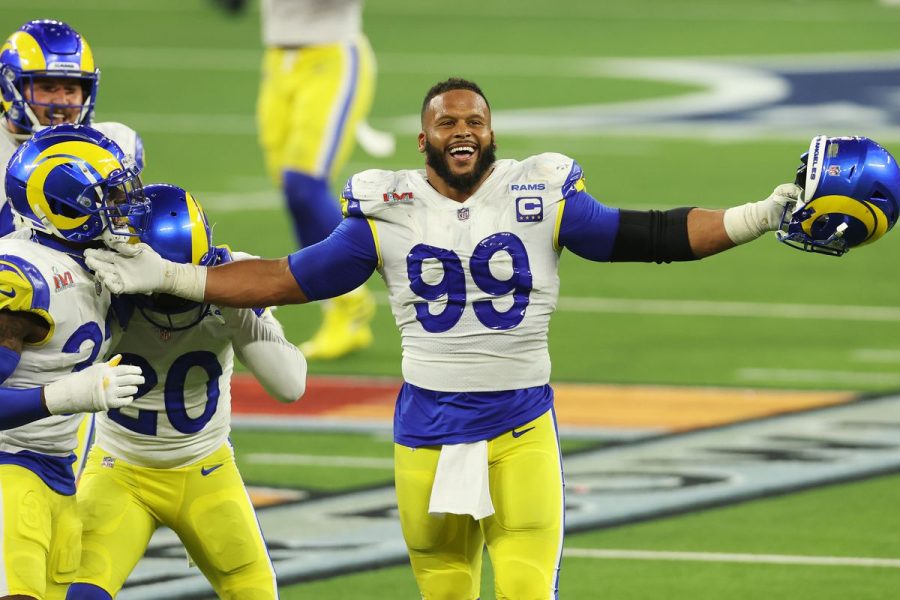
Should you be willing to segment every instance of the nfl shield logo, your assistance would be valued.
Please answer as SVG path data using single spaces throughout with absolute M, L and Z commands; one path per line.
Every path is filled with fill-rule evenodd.
M 115 457 L 106 456 L 101 459 L 101 466 L 105 468 L 113 468 L 115 465 Z
M 839 176 L 841 171 L 841 169 L 840 165 L 831 165 L 828 169 L 828 175 L 833 176 Z
M 469 217 L 469 208 L 465 207 L 467 208 L 462 208 L 458 209 L 457 214 L 458 220 L 463 221 L 467 220 Z

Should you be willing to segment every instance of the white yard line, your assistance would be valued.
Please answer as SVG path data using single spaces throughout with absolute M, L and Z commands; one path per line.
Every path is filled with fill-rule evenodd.
M 885 322 L 900 322 L 900 308 L 893 307 L 772 303 L 682 300 L 626 299 L 581 297 L 561 297 L 559 301 L 559 310 L 571 312 L 644 314 L 687 316 L 709 316 L 732 317 L 862 321 Z
M 737 379 L 745 381 L 763 381 L 769 383 L 793 383 L 816 384 L 820 385 L 841 384 L 852 387 L 873 385 L 882 386 L 895 386 L 900 385 L 900 373 L 892 372 L 838 371 L 832 370 L 792 369 L 743 368 L 737 370 L 736 375 Z
M 358 468 L 393 469 L 393 459 L 345 456 L 327 456 L 298 454 L 264 453 L 250 453 L 242 456 L 244 461 L 256 464 L 283 465 L 297 465 L 312 466 Z
M 782 555 L 696 552 L 674 552 L 629 550 L 569 548 L 564 551 L 564 556 L 571 557 L 604 559 L 674 561 L 721 562 L 756 564 L 803 565 L 822 566 L 839 566 L 900 568 L 900 560 L 879 558 Z
M 863 362 L 867 362 L 889 364 L 900 364 L 900 349 L 872 349 L 860 348 L 851 350 L 850 355 L 851 360 Z

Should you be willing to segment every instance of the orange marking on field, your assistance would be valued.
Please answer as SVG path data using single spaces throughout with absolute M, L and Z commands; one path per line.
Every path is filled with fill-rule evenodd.
M 794 391 L 685 387 L 585 385 L 557 384 L 555 408 L 560 425 L 635 428 L 662 428 L 674 431 L 685 430 L 718 425 L 846 402 L 854 398 L 854 394 L 847 392 Z
M 299 500 L 305 498 L 308 494 L 297 490 L 281 489 L 251 486 L 247 486 L 247 491 L 253 505 L 256 508 L 279 505 L 290 501 Z
M 679 431 L 711 426 L 837 404 L 852 400 L 856 396 L 851 392 L 759 390 L 723 388 L 566 384 L 554 384 L 558 424 L 565 427 L 652 428 Z M 366 420 L 382 423 L 392 422 L 394 405 L 401 381 L 389 379 L 363 379 L 347 377 L 309 377 L 305 396 L 295 404 L 280 404 L 269 397 L 252 376 L 237 374 L 232 381 L 233 413 L 242 416 L 262 415 L 291 417 Z

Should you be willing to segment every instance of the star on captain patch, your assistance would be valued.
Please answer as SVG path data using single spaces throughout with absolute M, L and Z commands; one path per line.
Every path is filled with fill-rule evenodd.
M 468 220 L 470 212 L 468 207 L 464 207 L 457 210 L 457 214 L 458 220 L 463 221 Z

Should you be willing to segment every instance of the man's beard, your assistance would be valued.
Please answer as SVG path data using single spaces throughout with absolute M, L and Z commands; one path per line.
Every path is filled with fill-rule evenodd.
M 449 161 L 442 152 L 429 143 L 426 137 L 425 146 L 426 162 L 449 187 L 464 193 L 469 193 L 481 180 L 484 175 L 492 166 L 496 159 L 495 152 L 496 144 L 492 142 L 489 147 L 480 149 L 479 157 L 472 171 L 466 174 L 457 175 L 452 172 L 449 165 Z

